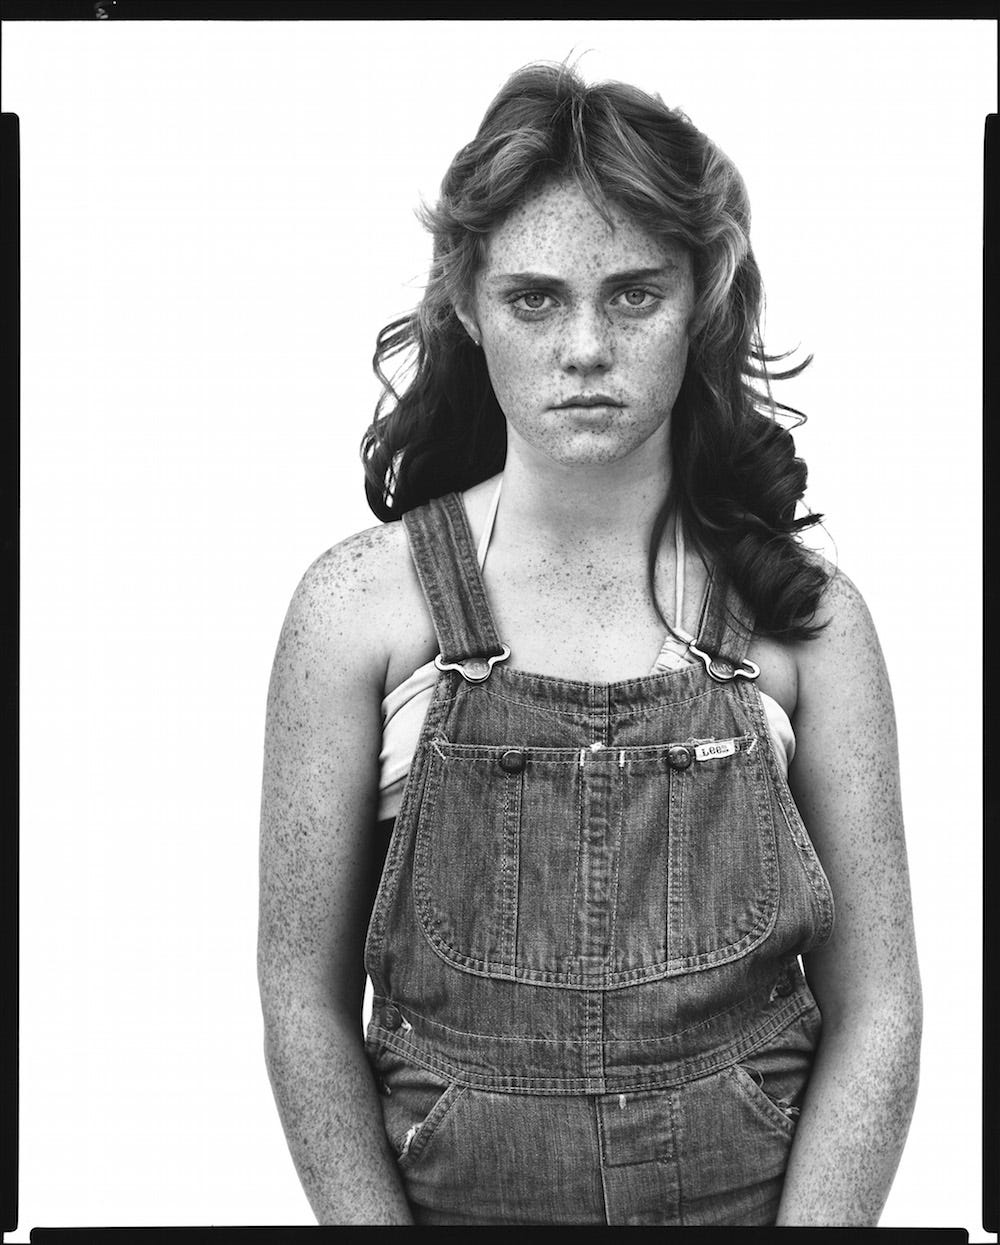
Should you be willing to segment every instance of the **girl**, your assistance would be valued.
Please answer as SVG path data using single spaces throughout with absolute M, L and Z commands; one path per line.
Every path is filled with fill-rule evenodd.
M 799 542 L 805 469 L 778 423 L 759 328 L 762 287 L 749 242 L 747 193 L 733 164 L 680 113 L 622 83 L 589 87 L 565 67 L 532 66 L 512 76 L 450 168 L 427 222 L 435 239 L 433 271 L 420 308 L 382 330 L 375 362 L 388 390 L 363 443 L 369 502 L 384 524 L 332 548 L 307 571 L 289 609 L 275 659 L 268 708 L 261 853 L 260 975 L 270 1076 L 298 1172 L 320 1222 L 455 1224 L 876 1224 L 899 1158 L 916 1091 L 920 1012 L 890 692 L 873 624 L 855 587 Z M 400 351 L 415 351 L 409 384 L 394 387 L 382 366 Z M 366 970 L 375 995 L 365 1043 L 358 1026 Z

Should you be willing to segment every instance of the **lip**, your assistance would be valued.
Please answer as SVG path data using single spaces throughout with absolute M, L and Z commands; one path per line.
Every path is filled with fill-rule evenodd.
M 576 395 L 555 405 L 552 409 L 584 408 L 597 407 L 620 407 L 624 404 L 607 395 L 598 393 L 599 394 L 586 394 Z

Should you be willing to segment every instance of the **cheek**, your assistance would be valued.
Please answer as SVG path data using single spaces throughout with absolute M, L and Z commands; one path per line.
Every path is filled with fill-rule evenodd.
M 680 370 L 683 374 L 689 351 L 689 335 L 684 320 L 669 326 L 646 330 L 646 326 L 640 325 L 626 329 L 621 335 L 617 360 L 619 366 L 635 375 L 651 380 L 657 377 L 664 379 L 674 376 Z
M 495 389 L 511 393 L 530 388 L 536 383 L 541 371 L 552 372 L 551 363 L 556 354 L 553 343 L 544 341 L 538 334 L 532 335 L 506 332 L 484 335 L 484 354 L 488 370 Z

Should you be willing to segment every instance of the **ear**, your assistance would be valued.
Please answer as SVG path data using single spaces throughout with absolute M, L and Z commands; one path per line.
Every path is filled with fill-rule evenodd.
M 474 316 L 464 308 L 455 304 L 455 313 L 475 345 L 480 347 L 481 343 L 481 335 L 478 324 Z

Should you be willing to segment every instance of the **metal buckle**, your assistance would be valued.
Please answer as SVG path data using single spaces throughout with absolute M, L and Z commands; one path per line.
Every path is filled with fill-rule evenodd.
M 471 657 L 456 663 L 448 663 L 443 660 L 443 655 L 439 653 L 434 660 L 434 664 L 440 671 L 455 670 L 459 672 L 466 681 L 475 684 L 484 682 L 489 678 L 493 667 L 497 662 L 506 660 L 510 655 L 510 650 L 508 646 L 502 644 L 502 653 L 487 657 Z
M 701 649 L 692 641 L 689 645 L 689 650 L 702 660 L 710 677 L 719 682 L 728 682 L 738 678 L 743 678 L 753 681 L 760 675 L 760 666 L 748 659 L 743 659 L 739 667 L 733 667 L 731 663 L 723 659 L 713 657 Z

